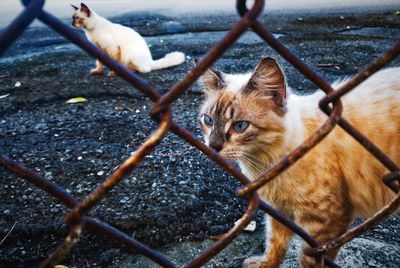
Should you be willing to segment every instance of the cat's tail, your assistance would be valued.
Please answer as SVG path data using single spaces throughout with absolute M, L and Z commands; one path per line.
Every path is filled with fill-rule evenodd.
M 162 58 L 157 60 L 153 60 L 151 68 L 151 70 L 157 70 L 166 68 L 174 66 L 181 64 L 185 61 L 185 57 L 184 53 L 180 52 L 172 52 L 167 54 Z

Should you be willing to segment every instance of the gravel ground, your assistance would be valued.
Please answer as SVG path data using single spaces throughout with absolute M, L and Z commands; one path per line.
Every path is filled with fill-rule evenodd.
M 120 77 L 109 78 L 105 75 L 90 75 L 89 71 L 94 65 L 94 60 L 51 30 L 44 27 L 30 27 L 0 60 L 0 151 L 63 187 L 78 199 L 84 198 L 136 149 L 157 126 L 147 115 L 152 103 Z M 212 242 L 208 237 L 226 232 L 246 209 L 247 203 L 235 197 L 235 191 L 239 184 L 203 155 L 174 135 L 170 133 L 153 152 L 89 214 L 118 228 L 143 243 L 158 250 L 178 265 L 186 264 Z M 354 74 L 393 45 L 400 37 L 400 18 L 391 11 L 356 14 L 349 12 L 323 14 L 277 13 L 260 18 L 274 34 L 297 55 L 330 82 Z M 69 228 L 62 222 L 68 210 L 53 198 L 0 167 L 0 238 L 10 235 L 0 243 L 0 267 L 36 267 L 64 238 Z M 115 18 L 114 21 L 133 27 L 145 37 L 155 59 L 173 50 L 183 51 L 187 58 L 185 63 L 176 67 L 139 75 L 159 90 L 165 93 L 194 66 L 193 58 L 201 58 L 226 32 L 239 18 L 235 15 L 222 14 L 187 16 L 169 16 L 150 13 L 134 13 Z M 348 267 L 399 267 L 400 261 L 397 255 L 400 244 L 398 216 L 391 216 L 383 223 L 345 246 L 338 259 L 339 264 Z M 63 262 L 67 267 L 153 267 L 146 259 L 101 236 L 85 232 L 80 241 Z M 251 32 L 247 32 L 216 64 L 216 68 L 235 73 L 250 72 L 263 56 L 277 57 L 287 74 L 289 84 L 299 95 L 311 92 L 314 86 Z M 257 231 L 243 234 L 230 246 L 209 263 L 207 267 L 240 267 L 245 257 L 263 252 L 263 214 L 259 212 L 257 218 Z M 197 110 L 202 97 L 199 84 L 195 85 L 172 106 L 174 120 L 201 138 L 201 133 L 197 121 Z M 296 267 L 300 239 L 294 239 L 284 267 Z M 68 104 L 67 99 L 82 96 L 88 100 L 82 103 Z M 334 64 L 330 67 L 321 67 L 321 64 Z M 400 65 L 397 58 L 391 65 Z

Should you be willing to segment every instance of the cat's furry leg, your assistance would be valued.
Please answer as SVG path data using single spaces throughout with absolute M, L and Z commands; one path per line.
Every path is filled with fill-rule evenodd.
M 137 72 L 139 71 L 139 67 L 132 61 L 128 63 L 127 67 L 133 72 Z
M 334 239 L 344 233 L 348 228 L 352 221 L 352 213 L 349 211 L 341 209 L 341 213 L 338 209 L 337 213 L 331 214 L 325 212 L 326 217 L 322 217 L 317 221 L 310 222 L 303 226 L 306 231 L 321 245 L 326 243 Z M 300 268 L 307 268 L 322 267 L 321 263 L 320 263 L 314 258 L 306 256 L 303 249 L 301 257 Z M 333 260 L 335 259 L 339 251 L 339 249 L 328 252 L 325 256 Z M 323 212 L 315 212 L 315 215 L 324 215 Z
M 119 62 L 121 61 L 121 49 L 119 45 L 117 48 L 118 49 L 111 50 L 111 48 L 108 52 L 111 57 L 115 60 Z M 107 75 L 107 76 L 112 77 L 116 76 L 116 72 L 114 71 L 110 71 Z
M 98 74 L 102 72 L 104 68 L 104 65 L 98 60 L 96 60 L 96 68 L 92 69 L 91 69 L 90 73 L 93 74 Z
M 243 266 L 246 268 L 266 268 L 279 267 L 283 261 L 289 244 L 293 236 L 293 232 L 289 229 L 284 226 L 274 219 L 269 216 L 266 216 L 266 229 L 267 235 L 266 250 L 266 254 L 263 256 L 256 256 L 246 259 Z

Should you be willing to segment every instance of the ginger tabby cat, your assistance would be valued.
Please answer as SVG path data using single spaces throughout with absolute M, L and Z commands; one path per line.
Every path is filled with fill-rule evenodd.
M 324 95 L 321 91 L 307 96 L 299 96 L 288 92 L 284 74 L 276 61 L 271 58 L 263 58 L 253 73 L 242 75 L 231 75 L 209 69 L 203 75 L 205 98 L 200 111 L 200 123 L 203 130 L 206 144 L 217 151 L 227 159 L 238 163 L 243 173 L 252 181 L 267 171 L 275 163 L 293 150 L 312 134 L 327 120 L 327 116 L 318 108 L 318 102 Z M 330 241 L 346 231 L 354 217 L 368 217 L 388 203 L 395 195 L 382 181 L 381 177 L 388 172 L 376 159 L 340 127 L 336 127 L 329 135 L 295 164 L 279 176 L 259 190 L 260 197 L 303 228 L 321 244 Z M 344 108 L 343 117 L 364 134 L 395 162 L 400 165 L 400 68 L 391 68 L 378 72 L 342 98 Z M 267 239 L 265 256 L 248 258 L 243 267 L 279 267 L 283 261 L 293 232 L 267 215 Z M 307 257 L 303 252 L 300 262 L 300 267 L 319 267 L 314 258 Z M 329 252 L 327 257 L 334 259 L 339 251 Z

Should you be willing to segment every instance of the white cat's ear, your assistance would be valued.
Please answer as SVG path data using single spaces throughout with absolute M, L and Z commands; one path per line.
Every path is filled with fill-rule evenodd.
M 73 10 L 78 10 L 79 8 L 74 5 L 71 4 L 71 6 L 75 9 Z
M 91 12 L 89 8 L 83 3 L 81 3 L 81 11 L 87 14 L 88 17 L 90 17 Z
M 285 76 L 282 70 L 276 60 L 270 57 L 266 57 L 260 61 L 252 75 L 248 83 L 244 89 L 243 88 L 243 93 L 257 92 L 259 94 L 263 96 L 269 96 L 273 100 L 277 107 L 284 107 L 284 100 L 286 96 L 286 85 Z
M 204 85 L 204 90 L 207 91 L 217 91 L 223 89 L 225 86 L 225 78 L 224 80 L 225 75 L 223 72 L 215 70 L 214 70 L 210 68 L 205 71 L 201 77 L 202 80 Z M 194 63 L 198 64 L 198 60 L 196 58 Z

